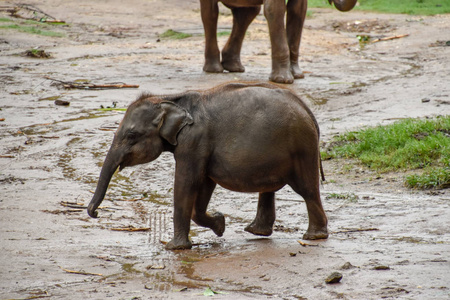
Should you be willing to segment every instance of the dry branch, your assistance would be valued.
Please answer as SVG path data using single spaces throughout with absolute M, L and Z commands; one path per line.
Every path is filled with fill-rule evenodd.
M 71 202 L 65 201 L 61 201 L 60 204 L 65 207 L 81 209 L 87 208 L 87 206 L 86 206 L 82 203 Z
M 118 228 L 110 228 L 110 230 L 115 231 L 125 231 L 132 232 L 143 231 L 147 231 L 151 229 L 148 227 L 140 228 L 136 228 L 132 226 L 128 226 L 130 227 Z
M 77 271 L 65 269 L 61 267 L 60 267 L 62 270 L 68 273 L 75 274 L 86 275 L 103 276 L 103 274 L 96 273 L 92 273 L 81 271 Z
M 375 43 L 377 42 L 390 40 L 397 39 L 409 36 L 409 34 L 402 34 L 404 35 L 399 35 L 395 36 L 382 38 L 373 40 L 371 43 Z
M 46 76 L 43 78 L 57 82 L 61 84 L 63 88 L 70 89 L 84 89 L 95 90 L 112 89 L 133 88 L 139 88 L 139 85 L 135 85 L 122 83 L 100 84 L 94 84 L 86 82 L 76 82 L 64 81 L 52 78 Z
M 308 246 L 312 246 L 317 247 L 320 245 L 316 244 L 311 244 L 305 243 L 299 240 L 296 241 L 300 244 L 300 245 L 304 247 Z
M 358 228 L 354 229 L 345 229 L 338 231 L 332 233 L 350 233 L 354 232 L 371 231 L 377 231 L 380 229 L 376 228 Z
M 18 18 L 29 20 L 34 20 L 39 22 L 48 23 L 66 23 L 65 21 L 57 19 L 46 13 L 38 8 L 28 4 L 23 4 L 13 7 L 9 7 L 3 6 L 0 10 L 4 10 L 10 13 L 11 16 Z

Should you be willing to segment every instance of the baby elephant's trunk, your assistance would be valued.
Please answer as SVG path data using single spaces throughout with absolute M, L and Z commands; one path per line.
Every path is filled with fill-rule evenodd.
M 95 218 L 99 215 L 96 210 L 102 202 L 106 193 L 109 183 L 113 175 L 119 166 L 119 161 L 114 153 L 110 149 L 104 162 L 93 198 L 89 204 L 87 210 L 89 216 Z

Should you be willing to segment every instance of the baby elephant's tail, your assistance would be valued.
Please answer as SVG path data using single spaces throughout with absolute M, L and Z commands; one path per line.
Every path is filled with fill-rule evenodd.
M 321 156 L 319 152 L 319 162 L 321 177 L 322 181 L 325 181 L 326 180 L 325 177 L 323 169 Z

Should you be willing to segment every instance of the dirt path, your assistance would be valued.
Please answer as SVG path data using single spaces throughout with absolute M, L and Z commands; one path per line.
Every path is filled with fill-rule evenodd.
M 242 59 L 247 71 L 241 74 L 206 74 L 201 71 L 203 63 L 203 40 L 198 1 L 167 0 L 97 1 L 29 0 L 30 4 L 71 25 L 43 28 L 63 33 L 65 37 L 49 37 L 0 28 L 0 120 L 0 184 L 0 299 L 46 298 L 57 299 L 160 299 L 200 299 L 208 287 L 217 292 L 213 299 L 365 299 L 396 298 L 419 299 L 448 299 L 450 294 L 448 275 L 450 268 L 450 190 L 427 192 L 411 191 L 402 186 L 402 174 L 375 174 L 353 162 L 327 160 L 324 165 L 328 180 L 322 186 L 322 197 L 329 219 L 331 235 L 327 241 L 298 243 L 307 226 L 305 203 L 291 190 L 286 188 L 277 193 L 277 218 L 274 235 L 261 240 L 242 231 L 256 212 L 256 195 L 234 193 L 218 188 L 209 208 L 226 214 L 227 230 L 222 238 L 215 237 L 211 231 L 192 225 L 192 240 L 196 245 L 191 251 L 166 252 L 159 241 L 170 239 L 174 161 L 167 153 L 151 164 L 123 170 L 112 182 L 99 219 L 90 219 L 83 208 L 90 200 L 105 155 L 123 111 L 99 111 L 100 106 L 125 107 L 143 91 L 155 93 L 175 93 L 190 89 L 207 88 L 226 81 L 245 80 L 267 80 L 270 70 L 270 46 L 264 16 L 259 16 L 251 26 L 243 47 Z M 307 101 L 318 119 L 325 143 L 338 133 L 376 124 L 386 124 L 405 117 L 430 117 L 450 113 L 450 47 L 445 46 L 450 26 L 450 16 L 420 17 L 354 12 L 344 14 L 330 9 L 313 9 L 313 17 L 307 20 L 302 43 L 301 66 L 308 74 L 290 87 Z M 64 89 L 56 80 L 88 82 L 99 84 L 120 82 L 140 85 L 139 89 L 95 90 Z M 403 38 L 360 46 L 356 34 L 377 38 L 409 34 Z M 193 37 L 182 40 L 161 39 L 157 36 L 168 29 L 192 33 Z M 22 55 L 31 48 L 40 48 L 51 55 L 51 59 L 37 59 Z M 327 285 L 323 280 L 335 270 L 344 275 L 340 284 Z M 222 10 L 219 27 L 225 31 L 232 25 L 229 11 Z M 70 101 L 70 106 L 55 105 L 55 100 Z M 131 227 L 148 231 L 116 231 Z M 2 5 L 13 5 L 13 1 L 2 1 Z M 222 46 L 227 36 L 219 38 Z

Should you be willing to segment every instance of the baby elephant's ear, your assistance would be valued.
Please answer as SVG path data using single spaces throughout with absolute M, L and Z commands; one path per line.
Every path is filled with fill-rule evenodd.
M 161 102 L 161 108 L 165 111 L 164 118 L 162 124 L 160 128 L 160 136 L 166 140 L 173 145 L 177 145 L 177 136 L 181 129 L 187 125 L 193 123 L 192 116 L 183 108 L 171 102 Z

